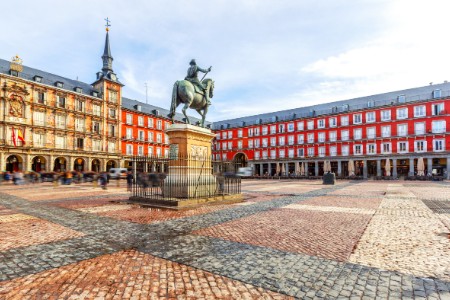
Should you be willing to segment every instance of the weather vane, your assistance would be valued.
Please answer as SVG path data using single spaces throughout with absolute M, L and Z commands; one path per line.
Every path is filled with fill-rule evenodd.
M 105 24 L 106 28 L 106 31 L 109 31 L 109 27 L 111 26 L 110 23 L 110 21 L 108 17 L 105 19 L 104 19 L 106 22 L 106 26 Z

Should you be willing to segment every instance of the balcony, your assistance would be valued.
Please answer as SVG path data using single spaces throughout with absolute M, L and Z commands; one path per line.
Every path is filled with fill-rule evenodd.
M 444 128 L 433 128 L 431 132 L 432 133 L 445 133 L 446 131 L 446 129 Z

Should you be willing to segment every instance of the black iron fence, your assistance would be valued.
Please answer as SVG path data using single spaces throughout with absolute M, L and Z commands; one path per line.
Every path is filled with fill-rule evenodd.
M 131 188 L 132 198 L 143 200 L 154 200 L 175 201 L 195 199 L 221 197 L 231 195 L 236 195 L 241 193 L 241 177 L 236 175 L 236 170 L 241 164 L 240 162 L 230 161 L 221 161 L 213 160 L 200 156 L 193 156 L 181 157 L 178 155 L 174 158 L 167 157 L 137 156 L 132 158 L 132 171 L 134 180 Z

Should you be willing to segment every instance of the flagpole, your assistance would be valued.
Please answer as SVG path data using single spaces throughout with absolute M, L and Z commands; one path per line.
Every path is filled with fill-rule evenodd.
M 17 147 L 16 142 L 15 130 L 13 126 L 12 129 L 12 138 L 14 146 Z

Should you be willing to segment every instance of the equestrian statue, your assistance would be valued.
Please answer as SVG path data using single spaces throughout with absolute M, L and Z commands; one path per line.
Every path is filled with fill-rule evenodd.
M 211 70 L 211 66 L 207 69 L 203 69 L 197 66 L 195 59 L 192 59 L 190 63 L 190 67 L 188 68 L 187 75 L 184 80 L 176 81 L 173 87 L 172 100 L 169 116 L 174 123 L 174 118 L 176 113 L 176 109 L 180 103 L 185 103 L 182 111 L 185 117 L 185 124 L 190 124 L 189 118 L 186 113 L 187 108 L 195 109 L 202 117 L 200 124 L 201 127 L 204 127 L 205 119 L 208 109 L 211 104 L 210 100 L 213 96 L 214 82 L 211 78 L 203 79 Z M 200 81 L 198 75 L 199 72 L 206 73 Z

